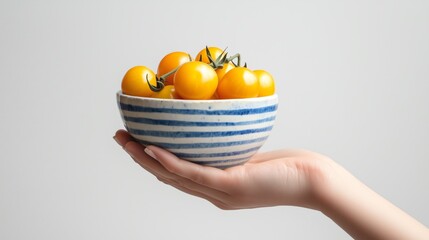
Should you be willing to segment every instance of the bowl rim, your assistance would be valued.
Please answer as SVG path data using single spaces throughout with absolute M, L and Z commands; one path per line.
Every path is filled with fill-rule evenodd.
M 134 96 L 125 94 L 120 90 L 115 94 L 118 96 L 127 98 L 132 99 L 147 100 L 152 101 L 167 102 L 188 103 L 194 102 L 197 103 L 202 103 L 227 102 L 251 102 L 255 101 L 255 102 L 271 100 L 277 99 L 278 97 L 277 92 L 272 95 L 260 97 L 248 98 L 226 99 L 215 99 L 201 100 L 179 99 L 168 99 L 158 98 L 146 97 Z

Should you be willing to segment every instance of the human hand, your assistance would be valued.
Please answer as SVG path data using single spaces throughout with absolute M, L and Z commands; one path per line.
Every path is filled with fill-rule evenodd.
M 218 207 L 226 210 L 284 205 L 290 205 L 316 209 L 322 212 L 334 221 L 355 239 L 429 239 L 429 233 L 428 228 L 389 202 L 366 186 L 347 171 L 329 158 L 319 154 L 302 150 L 281 150 L 257 154 L 249 161 L 243 165 L 232 167 L 224 170 L 195 164 L 178 158 L 167 151 L 154 146 L 145 147 L 136 141 L 124 130 L 119 130 L 113 138 L 124 148 L 139 165 L 154 175 L 161 181 L 189 194 L 206 199 Z
M 154 146 L 145 147 L 136 141 L 124 130 L 119 130 L 115 135 L 115 139 L 131 156 L 139 165 L 154 175 L 161 181 L 189 194 L 206 199 L 221 209 L 237 209 L 285 205 L 291 205 L 312 208 L 318 208 L 317 196 L 324 179 L 333 163 L 330 159 L 317 153 L 301 150 L 281 150 L 257 154 L 245 164 L 223 170 L 196 164 L 178 158 L 170 152 Z

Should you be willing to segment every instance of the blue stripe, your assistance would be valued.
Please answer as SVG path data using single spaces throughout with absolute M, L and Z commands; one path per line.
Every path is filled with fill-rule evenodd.
M 254 148 L 245 149 L 245 150 L 229 152 L 211 153 L 202 153 L 198 154 L 190 153 L 184 153 L 176 152 L 174 153 L 177 157 L 186 159 L 187 158 L 206 158 L 223 157 L 234 156 L 243 154 L 248 153 L 253 151 L 257 151 L 260 147 L 252 147 Z
M 237 126 L 255 124 L 267 122 L 275 120 L 275 116 L 273 116 L 261 119 L 251 121 L 233 122 L 209 122 L 189 121 L 167 120 L 157 119 L 145 118 L 135 117 L 123 116 L 126 121 L 138 123 L 154 125 L 177 126 L 196 126 L 200 127 L 207 126 Z
M 151 142 L 142 140 L 138 140 L 141 144 L 146 145 L 155 145 L 163 148 L 170 149 L 185 149 L 206 148 L 211 148 L 224 147 L 242 145 L 264 141 L 269 137 L 267 136 L 258 138 L 255 139 L 239 141 L 225 142 L 203 143 L 178 143 L 156 142 Z
M 176 114 L 199 115 L 240 115 L 259 114 L 269 112 L 273 112 L 277 110 L 277 104 L 272 105 L 258 108 L 239 109 L 233 110 L 213 110 L 191 109 L 187 109 L 165 108 L 159 108 L 139 106 L 136 105 L 120 103 L 121 110 L 124 110 L 134 112 L 158 113 L 172 113 Z
M 236 131 L 225 131 L 203 132 L 181 131 L 176 132 L 164 131 L 157 131 L 145 130 L 129 128 L 127 130 L 132 134 L 148 136 L 162 137 L 175 138 L 199 138 L 218 137 L 222 137 L 238 135 L 242 135 L 255 133 L 266 132 L 271 130 L 274 126 L 268 126 L 268 127 L 252 129 L 248 129 Z

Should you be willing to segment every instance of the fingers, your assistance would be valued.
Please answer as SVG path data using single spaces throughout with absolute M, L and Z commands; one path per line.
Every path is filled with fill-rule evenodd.
M 144 152 L 144 147 L 140 144 L 136 142 L 132 141 L 130 141 L 125 144 L 124 149 L 134 160 L 137 163 L 142 167 L 157 177 L 165 178 L 169 178 L 169 174 L 160 163 L 155 160 L 149 156 Z
M 206 186 L 201 185 L 188 179 L 170 172 L 159 162 L 147 154 L 144 149 L 146 149 L 141 144 L 131 140 L 125 144 L 124 149 L 135 161 L 137 163 L 149 172 L 156 176 L 159 180 L 187 193 L 200 197 L 204 198 L 208 200 L 217 206 L 221 204 L 223 201 L 227 200 L 229 196 L 223 192 L 211 188 Z M 120 141 L 126 138 L 119 137 Z
M 170 172 L 177 175 L 190 180 L 200 185 L 206 186 L 206 187 L 218 190 L 227 194 L 230 183 L 229 176 L 226 171 L 221 170 L 213 167 L 209 167 L 200 165 L 184 160 L 178 158 L 171 153 L 155 146 L 149 146 L 145 149 L 151 156 L 155 158 Z
M 232 210 L 234 209 L 224 202 L 224 199 L 220 199 L 214 198 L 210 195 L 208 195 L 198 191 L 192 190 L 186 187 L 181 184 L 170 179 L 171 180 L 163 179 L 159 179 L 160 181 L 177 189 L 188 194 L 201 198 L 205 199 L 211 203 L 219 208 L 226 210 Z
M 127 142 L 132 141 L 134 140 L 132 136 L 126 131 L 121 129 L 122 130 L 118 130 L 115 134 L 114 137 L 113 137 L 118 144 L 123 147 L 125 146 Z
M 162 174 L 163 167 L 158 162 L 154 160 L 144 152 L 142 147 L 139 143 L 135 142 L 134 138 L 125 130 L 118 130 L 113 138 L 114 138 L 117 143 L 129 154 L 130 154 L 134 161 L 147 170 L 155 175 L 157 175 Z M 157 174 L 154 172 L 155 170 Z

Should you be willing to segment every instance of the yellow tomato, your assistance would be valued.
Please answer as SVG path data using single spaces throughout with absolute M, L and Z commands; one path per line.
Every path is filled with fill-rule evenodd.
M 255 73 L 258 79 L 259 83 L 259 97 L 268 96 L 273 95 L 275 92 L 275 82 L 273 77 L 271 74 L 264 70 L 254 70 L 253 72 Z
M 163 57 L 158 66 L 157 73 L 158 78 L 159 78 L 165 74 L 175 69 L 181 65 L 186 62 L 192 61 L 192 60 L 189 54 L 185 52 L 172 52 Z M 174 74 L 170 74 L 165 80 L 164 84 L 167 85 L 173 85 Z
M 204 62 L 209 64 L 210 63 L 209 59 L 207 55 L 207 51 L 206 48 L 204 48 L 198 53 L 195 59 L 197 61 L 199 61 Z M 214 60 L 216 59 L 222 54 L 223 50 L 217 47 L 208 47 L 212 60 Z
M 220 99 L 229 99 L 246 98 L 250 98 L 257 97 L 259 93 L 259 83 L 256 74 L 252 71 L 244 67 L 236 67 L 229 71 L 228 71 L 220 82 L 217 91 L 217 93 Z
M 222 67 L 218 68 L 215 70 L 217 74 L 219 82 L 220 82 L 225 74 L 229 71 L 235 67 L 232 63 L 228 62 L 230 63 L 224 63 Z
M 158 92 L 155 92 L 151 97 L 155 98 L 168 99 L 179 99 L 179 97 L 177 94 L 173 85 L 166 85 L 168 86 L 164 86 L 162 90 Z
M 177 93 L 181 98 L 186 99 L 210 99 L 213 95 L 216 90 L 218 83 L 218 78 L 216 73 L 214 69 L 209 65 L 205 63 L 197 61 L 193 61 L 182 64 L 179 68 L 175 74 L 174 79 L 174 85 Z
M 121 86 L 123 93 L 129 95 L 135 96 L 148 97 L 152 96 L 155 93 L 150 89 L 147 81 L 149 81 L 151 85 L 156 86 L 156 76 L 154 72 L 150 69 L 144 66 L 135 66 L 128 70 L 123 78 Z
M 216 91 L 215 92 L 210 99 L 211 100 L 215 100 L 219 99 L 219 98 Z

